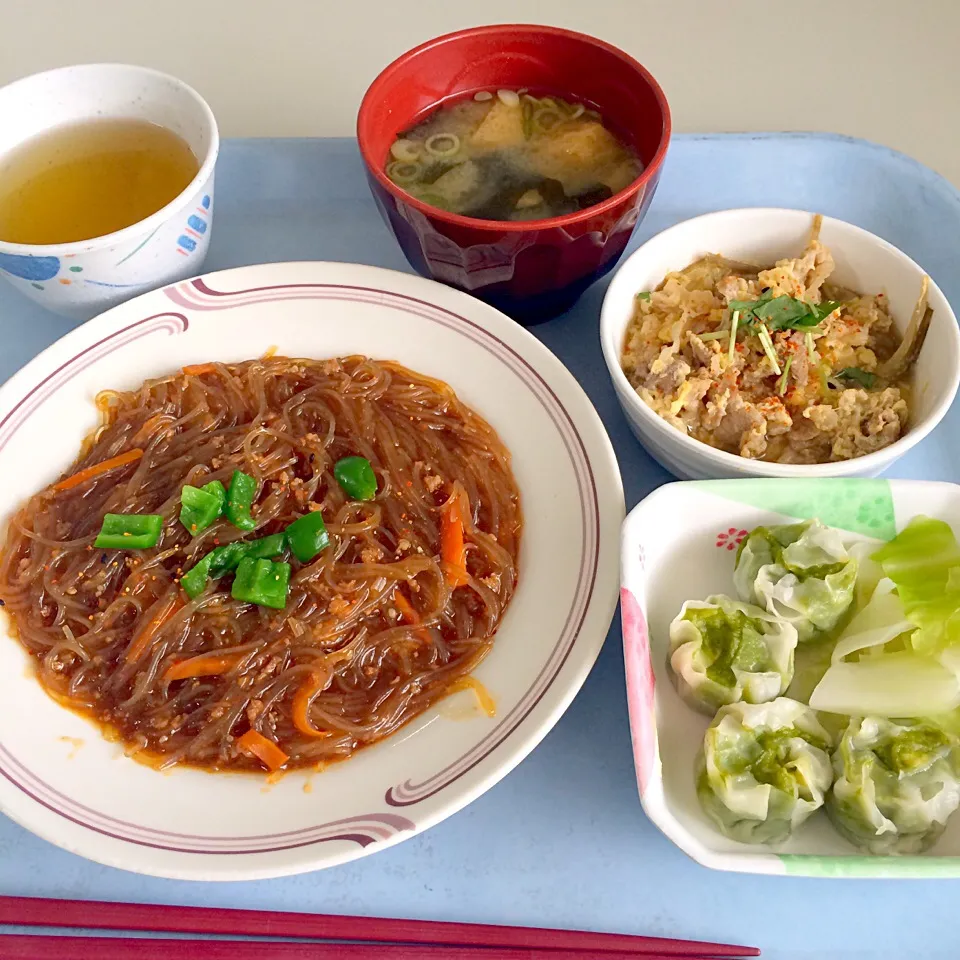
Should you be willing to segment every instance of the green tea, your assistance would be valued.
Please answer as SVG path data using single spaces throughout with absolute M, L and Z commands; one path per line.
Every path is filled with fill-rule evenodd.
M 101 119 L 59 127 L 34 137 L 0 158 L 0 241 L 36 245 L 82 241 L 112 233 L 147 218 L 177 197 L 198 173 L 199 162 L 185 141 L 167 128 L 146 121 L 130 119 Z

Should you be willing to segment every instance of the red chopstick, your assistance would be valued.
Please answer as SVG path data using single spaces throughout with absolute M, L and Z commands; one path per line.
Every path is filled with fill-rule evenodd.
M 603 933 L 382 918 L 331 916 L 298 913 L 20 897 L 0 897 L 0 924 L 175 933 L 358 941 L 368 943 L 423 944 L 509 949 L 582 951 L 592 958 L 617 952 L 640 956 L 735 958 L 760 956 L 758 948 L 705 942 Z M 602 960 L 618 960 L 607 955 Z M 355 960 L 366 960 L 361 953 Z M 319 957 L 324 954 L 302 954 Z
M 0 960 L 143 960 L 595 960 L 597 955 L 594 951 L 514 948 L 509 949 L 457 946 L 308 943 L 268 941 L 205 940 L 129 938 L 106 938 L 79 936 L 0 935 Z M 617 951 L 602 954 L 608 960 L 635 960 L 639 955 L 646 960 L 699 960 L 689 955 L 654 953 L 640 954 Z

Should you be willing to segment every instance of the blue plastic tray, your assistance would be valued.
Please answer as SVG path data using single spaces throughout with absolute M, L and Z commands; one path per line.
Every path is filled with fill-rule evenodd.
M 767 957 L 788 960 L 831 958 L 894 960 L 921 951 L 926 960 L 956 957 L 955 885 L 936 881 L 829 881 L 713 873 L 689 860 L 647 821 L 637 799 L 627 721 L 618 618 L 595 670 L 572 707 L 538 750 L 506 779 L 459 815 L 390 851 L 322 873 L 259 883 L 204 885 L 139 877 L 84 861 L 47 844 L 0 816 L 0 893 L 132 900 L 576 927 L 759 944 Z M 632 245 L 683 219 L 708 211 L 739 206 L 787 206 L 819 211 L 860 225 L 891 241 L 923 265 L 960 313 L 960 196 L 944 179 L 907 157 L 862 141 L 823 134 L 678 136 L 671 148 L 658 194 Z M 410 269 L 372 205 L 353 140 L 243 140 L 225 142 L 218 172 L 218 207 L 207 271 L 256 262 L 314 259 L 366 262 L 402 270 Z M 628 509 L 667 477 L 630 435 L 610 386 L 598 343 L 598 313 L 605 286 L 601 280 L 569 313 L 533 330 L 574 373 L 593 398 L 615 444 L 624 477 Z M 71 326 L 21 298 L 0 284 L 1 381 Z M 893 477 L 960 480 L 957 407 L 938 430 L 890 471 Z

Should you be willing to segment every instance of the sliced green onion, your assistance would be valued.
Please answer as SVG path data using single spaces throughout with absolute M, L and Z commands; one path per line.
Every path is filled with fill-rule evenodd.
M 782 372 L 772 341 L 771 335 L 764 324 L 760 322 L 759 327 L 758 337 L 765 353 L 769 359 L 773 368 L 773 372 L 779 376 Z
M 338 460 L 334 467 L 334 475 L 341 488 L 354 500 L 368 501 L 375 498 L 377 490 L 377 478 L 370 462 L 365 458 L 357 456 L 349 456 Z
M 809 330 L 805 335 L 805 343 L 808 357 L 811 363 L 816 363 L 818 358 L 815 349 L 814 339 L 812 334 Z
M 231 478 L 224 511 L 228 520 L 237 528 L 246 531 L 255 529 L 256 523 L 251 514 L 251 509 L 257 490 L 257 481 L 252 477 L 236 469 Z
M 181 499 L 180 522 L 194 536 L 208 527 L 221 516 L 226 503 L 226 491 L 221 481 L 212 481 L 201 488 L 186 484 L 182 489 Z
M 416 141 L 405 138 L 399 138 L 391 145 L 391 154 L 395 160 L 406 163 L 414 163 L 418 160 L 421 150 L 421 144 Z
M 529 101 L 525 96 L 521 108 L 521 125 L 523 134 L 525 139 L 529 139 L 533 132 L 533 122 L 534 104 Z
M 785 361 L 783 372 L 777 386 L 777 391 L 778 395 L 783 396 L 786 392 L 789 372 L 792 364 L 793 357 L 790 354 Z
M 520 96 L 516 91 L 507 89 L 499 89 L 497 92 L 498 99 L 507 106 L 512 107 L 518 106 L 520 102 Z
M 234 599 L 280 610 L 285 606 L 289 590 L 291 568 L 289 563 L 247 557 L 242 560 L 237 569 L 231 593 Z
M 129 515 L 108 513 L 104 517 L 100 531 L 94 543 L 96 548 L 117 549 L 145 549 L 154 547 L 158 543 L 162 529 L 163 519 L 162 515 Z
M 696 335 L 702 341 L 708 341 L 726 339 L 730 334 L 730 330 L 720 330 Z
M 636 294 L 636 299 L 648 301 L 651 299 L 651 291 L 641 291 Z
M 424 148 L 427 153 L 433 156 L 442 158 L 451 157 L 459 152 L 461 144 L 460 138 L 456 134 L 450 133 L 439 133 L 430 137 L 425 141 Z
M 316 511 L 304 515 L 289 525 L 284 532 L 288 546 L 298 561 L 302 563 L 307 563 L 313 560 L 330 542 L 321 511 Z
M 545 133 L 549 132 L 562 123 L 564 119 L 557 110 L 551 107 L 544 107 L 534 113 L 532 120 L 535 127 Z M 552 122 L 548 123 L 546 121 L 552 117 Z
M 416 163 L 401 161 L 395 161 L 387 165 L 386 170 L 387 175 L 391 180 L 400 185 L 412 183 L 418 179 L 421 171 L 420 165 Z
M 201 594 L 209 582 L 214 553 L 212 552 L 206 555 L 180 578 L 179 584 L 191 600 Z
M 732 366 L 734 361 L 736 344 L 737 332 L 740 314 L 740 310 L 734 310 L 731 317 L 730 339 L 728 351 L 728 364 Z

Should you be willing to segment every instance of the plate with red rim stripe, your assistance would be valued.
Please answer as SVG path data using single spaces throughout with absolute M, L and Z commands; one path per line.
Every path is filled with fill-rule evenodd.
M 0 506 L 4 522 L 23 500 L 61 475 L 98 419 L 93 399 L 101 389 L 125 389 L 191 364 L 248 360 L 274 349 L 281 355 L 322 359 L 353 354 L 392 360 L 447 383 L 494 427 L 510 451 L 525 513 L 517 589 L 490 652 L 475 674 L 497 703 L 493 718 L 475 708 L 470 690 L 455 693 L 387 739 L 320 773 L 293 770 L 265 788 L 263 777 L 176 768 L 162 774 L 129 758 L 87 721 L 49 699 L 33 676 L 27 656 L 3 623 L 0 654 L 0 810 L 45 839 L 95 861 L 145 874 L 184 879 L 258 879 L 315 870 L 376 852 L 428 828 L 480 796 L 522 760 L 558 721 L 595 663 L 618 601 L 618 535 L 624 512 L 623 490 L 613 448 L 589 399 L 560 361 L 529 333 L 497 310 L 461 292 L 417 277 L 358 264 L 307 262 L 244 267 L 196 278 L 136 298 L 83 325 L 47 349 L 0 388 L 0 470 L 6 478 Z

